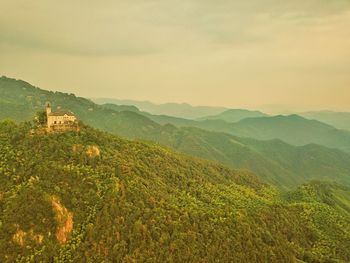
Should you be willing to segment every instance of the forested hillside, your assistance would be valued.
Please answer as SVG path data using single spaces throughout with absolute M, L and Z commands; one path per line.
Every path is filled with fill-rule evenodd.
M 285 143 L 279 140 L 263 141 L 247 138 L 242 138 L 223 133 L 209 132 L 195 128 L 182 128 L 178 129 L 169 129 L 167 136 L 162 135 L 157 140 L 166 145 L 185 153 L 207 159 L 218 161 L 231 167 L 250 169 L 267 181 L 277 186 L 287 189 L 315 179 L 317 180 L 336 181 L 350 186 L 350 156 L 336 149 L 330 149 L 317 145 L 293 146 Z
M 154 115 L 144 112 L 138 113 L 160 124 L 171 124 L 179 128 L 186 127 L 195 127 L 207 130 L 207 131 L 222 132 L 241 137 L 252 138 L 259 140 L 268 140 L 279 139 L 296 146 L 303 146 L 309 144 L 317 144 L 332 148 L 336 148 L 348 153 L 350 153 L 350 131 L 337 129 L 327 124 L 314 120 L 307 119 L 297 115 L 283 116 L 267 116 L 260 112 L 249 111 L 245 110 L 229 110 L 217 115 L 202 118 L 198 121 L 161 115 Z M 119 111 L 120 106 L 112 104 L 102 105 L 105 109 L 113 109 Z
M 77 97 L 73 94 L 69 94 L 58 92 L 47 91 L 34 87 L 28 83 L 20 80 L 16 80 L 3 77 L 0 80 L 0 107 L 5 109 L 0 112 L 0 119 L 10 118 L 19 121 L 31 120 L 37 112 L 43 110 L 46 102 L 51 102 L 54 111 L 61 110 L 69 110 L 74 112 L 80 120 L 95 127 L 112 132 L 118 132 L 118 134 L 133 138 L 140 137 L 145 133 L 156 134 L 160 125 L 148 119 L 143 116 L 130 111 L 121 111 L 119 112 L 103 108 L 87 99 Z
M 270 117 L 248 118 L 232 124 L 222 124 L 220 130 L 237 136 L 254 138 L 259 140 L 280 139 L 291 144 L 300 146 L 308 144 L 317 144 L 333 148 L 337 148 L 350 154 L 350 132 L 345 130 L 339 130 L 327 124 L 314 120 L 309 120 L 297 115 L 291 115 L 289 116 L 276 116 Z M 213 124 L 212 122 L 213 130 L 217 130 L 214 122 Z
M 43 110 L 47 100 L 53 104 L 53 110 L 64 109 L 73 111 L 79 119 L 92 126 L 109 132 L 129 138 L 135 138 L 155 141 L 187 154 L 207 159 L 218 161 L 233 168 L 242 168 L 251 170 L 268 182 L 285 189 L 291 188 L 314 179 L 333 181 L 350 185 L 350 156 L 337 150 L 329 149 L 321 146 L 311 145 L 299 147 L 292 146 L 277 140 L 267 141 L 260 141 L 252 139 L 245 139 L 220 132 L 212 132 L 195 128 L 177 127 L 165 123 L 171 123 L 181 126 L 196 126 L 200 122 L 161 115 L 154 115 L 140 111 L 135 107 L 111 104 L 101 106 L 95 104 L 89 100 L 70 94 L 46 91 L 32 86 L 26 82 L 2 77 L 0 81 L 0 119 L 13 119 L 17 121 L 32 120 L 37 111 Z M 226 126 L 230 123 L 215 120 L 214 123 L 221 122 Z
M 0 124 L 0 262 L 7 262 L 170 262 L 298 262 L 348 262 L 350 258 L 350 220 L 349 213 L 350 189 L 335 185 L 314 183 L 283 195 L 248 172 L 227 169 L 217 164 L 180 155 L 170 150 L 154 144 L 124 140 L 82 125 L 79 133 L 46 134 L 41 130 L 34 129 L 31 123 L 17 124 L 7 121 Z

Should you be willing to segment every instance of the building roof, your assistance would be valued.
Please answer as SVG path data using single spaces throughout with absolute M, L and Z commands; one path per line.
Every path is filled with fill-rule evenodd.
M 76 116 L 71 112 L 51 112 L 51 113 L 47 115 L 49 116 L 65 116 L 63 115 L 72 116 Z

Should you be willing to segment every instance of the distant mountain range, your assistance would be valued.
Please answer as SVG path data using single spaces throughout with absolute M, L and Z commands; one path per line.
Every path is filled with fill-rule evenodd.
M 228 133 L 236 136 L 252 138 L 263 140 L 279 139 L 296 146 L 302 146 L 308 144 L 319 144 L 327 147 L 340 149 L 350 154 L 350 131 L 337 129 L 332 126 L 322 122 L 305 118 L 298 115 L 279 116 L 270 116 L 258 111 L 254 111 L 235 109 L 231 109 L 214 116 L 204 117 L 198 120 L 194 120 L 164 115 L 156 115 L 139 111 L 138 113 L 145 116 L 153 121 L 163 125 L 168 123 L 180 127 L 195 127 L 211 131 Z M 119 106 L 112 104 L 106 104 L 102 107 L 119 111 Z
M 215 160 L 235 168 L 243 168 L 251 170 L 272 184 L 285 188 L 298 185 L 314 179 L 331 181 L 334 180 L 346 184 L 350 184 L 350 156 L 338 150 L 326 148 L 319 145 L 292 146 L 279 140 L 262 141 L 246 138 L 246 139 L 223 133 L 211 132 L 196 128 L 180 128 L 178 129 L 169 129 L 168 133 L 161 134 L 157 141 L 185 153 L 207 159 Z
M 255 138 L 260 140 L 279 139 L 291 144 L 300 146 L 308 144 L 318 144 L 333 148 L 337 148 L 349 153 L 350 153 L 350 131 L 336 129 L 332 126 L 315 120 L 309 120 L 297 115 L 291 115 L 287 116 L 275 116 L 271 117 L 249 118 L 240 121 L 236 123 L 223 125 L 222 123 L 220 127 L 212 124 L 213 130 L 217 130 L 238 136 Z
M 349 156 L 338 150 L 326 148 L 319 145 L 292 146 L 280 140 L 260 140 L 238 137 L 227 133 L 211 131 L 206 130 L 211 128 L 207 122 L 200 122 L 167 116 L 161 115 L 154 115 L 139 111 L 138 113 L 157 123 L 166 126 L 159 126 L 157 130 L 163 130 L 155 137 L 145 133 L 141 138 L 157 141 L 185 153 L 207 159 L 215 160 L 235 168 L 241 168 L 250 169 L 270 182 L 283 187 L 294 186 L 312 179 L 336 180 L 345 183 L 349 183 L 350 169 L 349 160 Z M 102 105 L 110 109 L 119 110 L 121 107 L 113 104 Z M 214 123 L 222 124 L 224 127 L 233 125 L 225 122 L 215 121 Z M 213 125 L 214 129 L 219 129 L 220 125 Z M 170 123 L 173 125 L 166 125 Z
M 0 114 L 0 119 L 11 118 L 18 121 L 31 120 L 37 111 L 43 110 L 46 102 L 51 101 L 54 110 L 61 109 L 68 109 L 72 111 L 85 123 L 100 129 L 129 138 L 136 138 L 153 141 L 166 145 L 184 153 L 199 157 L 217 161 L 234 168 L 242 168 L 251 170 L 269 182 L 283 188 L 289 188 L 313 179 L 331 180 L 350 185 L 350 155 L 336 149 L 332 149 L 317 145 L 306 145 L 318 139 L 319 144 L 326 144 L 346 151 L 348 143 L 348 134 L 322 123 L 305 119 L 298 116 L 287 116 L 248 118 L 236 123 L 231 123 L 221 120 L 213 120 L 197 121 L 163 115 L 155 115 L 140 111 L 137 107 L 111 104 L 98 105 L 89 100 L 70 94 L 46 91 L 32 86 L 26 82 L 2 77 L 0 81 L 0 106 L 2 110 Z M 300 146 L 292 146 L 280 140 L 275 140 L 279 138 Z M 243 111 L 244 114 L 262 114 L 247 111 Z M 263 139 L 263 141 L 254 138 Z
M 310 112 L 300 113 L 298 114 L 306 118 L 311 119 L 317 120 L 328 124 L 333 126 L 339 129 L 345 129 L 350 131 L 350 112 L 344 112 L 324 111 L 318 111 L 314 112 Z
M 135 106 L 141 111 L 150 113 L 154 115 L 160 115 L 200 121 L 207 120 L 221 120 L 227 122 L 237 122 L 246 118 L 267 117 L 270 115 L 258 110 L 236 109 L 229 109 L 224 107 L 194 106 L 185 103 L 181 104 L 174 103 L 158 104 L 146 101 L 127 100 L 123 100 L 103 98 L 96 98 L 92 100 L 98 104 L 100 104 Z M 299 112 L 298 115 L 310 120 L 316 120 L 331 125 L 338 129 L 345 129 L 350 131 L 350 112 L 320 111 L 314 111 L 312 112 Z M 292 113 L 286 114 L 282 115 L 292 115 Z
M 248 118 L 264 117 L 268 116 L 268 115 L 259 111 L 253 111 L 242 109 L 230 109 L 216 115 L 203 117 L 198 119 L 199 121 L 206 120 L 220 120 L 233 123 Z
M 154 103 L 146 101 L 124 100 L 103 98 L 102 98 L 91 99 L 96 103 L 101 104 L 131 105 L 135 106 L 141 110 L 152 114 L 159 115 L 166 115 L 183 118 L 190 119 L 194 119 L 204 117 L 210 115 L 215 115 L 223 112 L 228 109 L 224 107 L 197 106 L 191 106 L 190 104 L 184 103 L 180 104 L 176 103 L 154 104 Z

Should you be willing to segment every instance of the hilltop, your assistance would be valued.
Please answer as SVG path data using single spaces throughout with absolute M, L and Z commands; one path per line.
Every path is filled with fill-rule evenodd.
M 0 113 L 0 119 L 5 119 L 9 118 L 18 121 L 25 121 L 32 120 L 38 111 L 42 111 L 45 108 L 46 102 L 52 102 L 52 111 L 67 110 L 72 111 L 79 119 L 92 126 L 112 132 L 116 132 L 120 135 L 127 136 L 130 138 L 142 137 L 145 132 L 156 135 L 160 125 L 139 114 L 132 111 L 120 111 L 110 110 L 102 107 L 85 98 L 77 97 L 73 94 L 69 94 L 60 92 L 54 92 L 45 90 L 35 87 L 24 81 L 2 77 L 0 80 L 0 105 L 3 110 Z
M 47 101 L 53 103 L 53 110 L 64 109 L 73 111 L 80 120 L 87 124 L 105 131 L 132 139 L 140 139 L 154 141 L 171 147 L 184 153 L 202 158 L 218 161 L 232 168 L 241 168 L 251 170 L 266 181 L 284 189 L 288 189 L 311 180 L 323 180 L 334 181 L 350 185 L 350 156 L 338 150 L 315 145 L 299 146 L 293 146 L 278 140 L 262 141 L 234 136 L 228 133 L 216 132 L 195 128 L 200 122 L 162 115 L 154 115 L 141 111 L 137 107 L 110 104 L 106 105 L 97 105 L 90 100 L 59 92 L 51 92 L 34 87 L 26 82 L 2 77 L 0 81 L 0 107 L 5 110 L 0 112 L 0 119 L 10 118 L 18 121 L 31 120 L 37 112 L 43 110 Z M 215 122 L 214 126 L 218 129 L 217 122 L 222 122 L 225 128 L 234 124 L 217 120 L 208 122 Z M 168 123 L 178 124 L 177 127 Z
M 63 262 L 105 261 L 142 262 L 148 260 L 160 262 L 218 261 L 223 262 L 313 262 L 350 261 L 349 232 L 349 208 L 350 192 L 348 188 L 330 185 L 327 191 L 315 191 L 322 188 L 313 183 L 312 190 L 307 185 L 288 194 L 280 195 L 275 189 L 248 172 L 228 169 L 218 164 L 181 155 L 154 144 L 122 139 L 83 125 L 80 132 L 55 133 L 38 135 L 30 133 L 31 123 L 17 124 L 8 121 L 0 123 L 0 223 L 0 262 L 50 261 Z

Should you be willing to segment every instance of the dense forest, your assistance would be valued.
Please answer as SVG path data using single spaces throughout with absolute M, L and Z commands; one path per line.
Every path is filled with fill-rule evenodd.
M 48 134 L 31 122 L 17 124 L 10 121 L 0 122 L 0 262 L 253 262 L 350 262 L 350 189 L 336 184 L 313 182 L 288 192 L 281 192 L 247 171 L 232 170 L 215 163 L 179 154 L 170 149 L 151 143 L 125 140 L 81 124 L 80 132 L 53 133 Z
M 136 107 L 110 104 L 104 105 L 98 105 L 87 99 L 78 97 L 73 94 L 49 91 L 37 88 L 24 81 L 0 77 L 0 120 L 9 118 L 19 122 L 32 120 L 37 111 L 43 110 L 46 102 L 52 102 L 54 112 L 64 109 L 73 111 L 79 119 L 91 126 L 114 134 L 132 139 L 139 139 L 153 141 L 170 147 L 185 154 L 216 161 L 232 168 L 248 169 L 265 180 L 283 189 L 290 189 L 311 180 L 322 180 L 333 181 L 350 186 L 350 155 L 338 149 L 333 149 L 314 144 L 310 145 L 294 146 L 277 139 L 266 141 L 239 137 L 226 133 L 210 131 L 210 129 L 225 130 L 230 129 L 233 124 L 220 120 L 210 120 L 199 122 L 162 115 L 155 115 L 139 111 Z M 262 113 L 242 111 L 229 111 L 222 115 L 236 118 L 251 117 Z M 324 127 L 328 130 L 327 125 L 320 125 L 316 122 L 317 126 L 313 131 L 319 126 L 321 130 L 317 132 L 312 132 L 312 136 L 318 133 L 325 134 Z M 304 124 L 304 119 L 296 118 L 289 118 L 288 125 L 295 124 L 295 119 Z M 270 119 L 263 118 L 263 122 Z M 337 129 L 331 129 L 336 133 Z M 195 127 L 199 125 L 202 129 Z M 308 125 L 311 123 L 305 120 Z
M 251 0 L 247 1 L 213 0 L 113 0 L 33 1 L 0 0 L 0 263 L 350 263 L 350 0 Z

